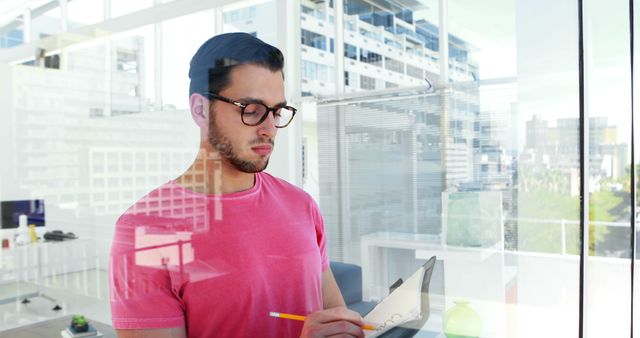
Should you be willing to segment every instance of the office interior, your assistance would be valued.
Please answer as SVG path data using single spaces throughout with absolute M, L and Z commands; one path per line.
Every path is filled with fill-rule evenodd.
M 638 245 L 636 191 L 638 186 L 636 126 L 637 71 L 636 60 L 638 4 L 633 1 L 419 0 L 140 0 L 0 0 L 0 191 L 3 248 L 0 252 L 0 333 L 79 313 L 98 322 L 110 324 L 108 269 L 115 223 L 119 216 L 146 193 L 181 174 L 198 154 L 199 132 L 188 111 L 188 62 L 198 46 L 216 33 L 246 31 L 281 49 L 285 57 L 285 84 L 288 102 L 300 111 L 291 126 L 279 131 L 268 172 L 301 187 L 315 199 L 323 215 L 328 238 L 328 255 L 332 262 L 353 264 L 360 274 L 358 302 L 380 302 L 398 278 L 406 279 L 432 256 L 438 257 L 430 284 L 430 316 L 417 337 L 445 337 L 445 315 L 462 306 L 470 307 L 480 325 L 469 325 L 467 334 L 479 337 L 637 337 L 638 297 Z M 32 229 L 40 240 L 18 244 L 17 217 L 5 213 L 10 201 L 42 201 L 45 221 Z M 149 210 L 197 217 L 197 210 L 165 196 L 148 205 Z M 44 242 L 45 233 L 57 230 L 76 238 Z M 165 244 L 172 240 L 157 234 L 147 236 L 147 245 Z

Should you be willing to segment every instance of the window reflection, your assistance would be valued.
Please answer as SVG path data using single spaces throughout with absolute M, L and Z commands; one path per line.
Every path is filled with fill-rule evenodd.
M 449 1 L 448 61 L 450 83 L 440 82 L 440 27 L 437 4 L 427 2 L 344 0 L 344 18 L 333 18 L 332 1 L 301 1 L 300 54 L 301 93 L 316 97 L 317 112 L 306 110 L 303 172 L 307 190 L 315 191 L 327 223 L 331 258 L 365 264 L 363 246 L 394 240 L 393 235 L 406 243 L 472 250 L 473 255 L 443 267 L 449 275 L 486 281 L 486 294 L 466 285 L 457 289 L 444 279 L 435 308 L 444 311 L 458 295 L 490 300 L 502 306 L 517 306 L 520 317 L 537 317 L 560 326 L 560 334 L 575 336 L 579 271 L 575 260 L 580 251 L 580 167 L 575 4 Z M 61 23 L 62 9 L 44 3 L 33 6 L 28 14 L 20 12 L 0 30 L 0 53 L 36 41 L 60 41 L 10 60 L 12 66 L 0 65 L 0 77 L 11 82 L 1 96 L 8 107 L 0 128 L 3 160 L 0 193 L 43 197 L 51 207 L 52 224 L 99 242 L 111 237 L 116 216 L 142 196 L 147 196 L 129 211 L 137 217 L 126 238 L 131 250 L 123 254 L 133 266 L 172 272 L 195 266 L 198 235 L 210 230 L 209 221 L 222 217 L 222 205 L 187 196 L 177 187 L 148 196 L 150 189 L 171 179 L 192 160 L 195 136 L 185 101 L 187 60 L 196 46 L 214 33 L 215 12 L 208 10 L 126 31 L 77 37 L 68 47 L 58 34 L 152 8 L 168 1 L 119 1 L 68 0 L 66 27 Z M 609 21 L 627 16 L 621 1 L 604 7 L 593 3 L 586 20 L 592 20 L 592 77 L 589 106 L 589 248 L 596 287 L 616 292 L 605 301 L 592 289 L 592 318 L 606 318 L 596 310 L 626 307 L 628 259 L 630 255 L 630 150 L 628 92 L 626 20 Z M 222 31 L 244 30 L 269 40 L 278 36 L 272 19 L 278 8 L 275 1 L 236 3 L 222 9 Z M 364 281 L 364 295 L 383 296 L 390 281 L 412 268 L 399 263 L 415 260 L 435 249 L 413 249 L 389 248 L 372 267 L 386 270 Z M 540 332 L 530 324 L 488 309 L 484 314 L 493 325 L 495 336 L 526 336 Z M 337 70 L 343 71 L 345 93 L 388 90 L 355 99 L 335 99 Z M 182 187 L 198 193 L 207 178 L 203 163 Z M 344 44 L 344 69 L 335 66 L 335 43 Z M 101 243 L 99 261 L 89 266 L 106 267 L 107 244 Z M 334 21 L 344 21 L 342 37 L 335 36 Z M 32 26 L 25 26 L 22 15 L 31 17 Z M 516 321 L 519 326 L 501 331 Z M 487 268 L 482 276 L 476 267 Z

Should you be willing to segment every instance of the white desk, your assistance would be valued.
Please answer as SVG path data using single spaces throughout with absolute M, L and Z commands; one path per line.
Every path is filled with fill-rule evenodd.
M 393 281 L 389 281 L 386 275 L 388 268 L 387 249 L 401 249 L 414 250 L 417 259 L 426 259 L 434 255 L 440 260 L 447 261 L 451 265 L 457 262 L 481 262 L 496 254 L 501 254 L 501 250 L 493 248 L 472 248 L 454 247 L 443 245 L 439 236 L 435 235 L 391 232 L 378 232 L 361 236 L 361 262 L 363 274 L 363 299 L 378 301 L 388 293 L 388 288 Z
M 58 305 L 56 300 L 44 294 L 41 289 L 44 277 L 60 275 L 63 279 L 67 278 L 67 274 L 71 272 L 83 271 L 98 268 L 99 261 L 94 241 L 87 239 L 76 239 L 59 242 L 37 242 L 0 250 L 0 285 L 10 282 L 18 282 L 18 286 L 23 282 L 33 283 L 37 286 L 37 291 L 24 294 L 17 290 L 15 295 L 0 300 L 0 304 L 4 304 L 35 297 L 41 297 L 49 300 Z
M 378 301 L 388 294 L 388 288 L 393 281 L 387 281 L 386 274 L 388 267 L 385 249 L 393 248 L 419 250 L 439 247 L 440 240 L 439 236 L 406 233 L 386 232 L 378 232 L 365 235 L 360 238 L 361 250 L 361 261 L 363 277 L 363 300 L 371 300 Z
M 453 300 L 461 298 L 470 300 L 482 316 L 485 323 L 491 323 L 491 327 L 486 328 L 487 337 L 505 337 L 506 290 L 508 285 L 514 285 L 517 275 L 517 267 L 505 266 L 504 252 L 500 247 L 501 242 L 494 248 L 472 248 L 448 246 L 442 244 L 439 236 L 419 234 L 388 232 L 376 232 L 361 237 L 361 262 L 363 274 L 363 299 L 377 301 L 388 294 L 388 287 L 394 281 L 388 280 L 388 249 L 398 249 L 413 250 L 415 255 L 416 259 L 427 259 L 434 255 L 444 263 L 444 295 L 432 303 L 432 309 L 436 303 L 441 304 L 442 310 L 450 308 L 453 304 Z

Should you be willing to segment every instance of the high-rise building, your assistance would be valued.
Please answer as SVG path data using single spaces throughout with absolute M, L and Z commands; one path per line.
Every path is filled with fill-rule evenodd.
M 329 251 L 337 259 L 358 261 L 360 235 L 380 231 L 413 232 L 442 236 L 442 191 L 507 191 L 513 186 L 512 161 L 499 134 L 507 129 L 503 122 L 507 119 L 491 120 L 489 112 L 480 112 L 478 86 L 450 87 L 440 76 L 440 39 L 438 26 L 423 19 L 415 19 L 416 11 L 427 9 L 422 1 L 396 1 L 344 0 L 343 31 L 336 34 L 333 1 L 300 1 L 300 53 L 301 95 L 318 97 L 317 115 L 310 124 L 310 129 L 317 129 L 317 151 L 305 146 L 305 155 L 318 156 L 318 166 L 313 176 L 317 181 L 317 197 L 329 232 L 333 237 Z M 276 16 L 276 4 L 271 1 L 225 12 L 225 30 L 251 32 L 264 39 L 275 39 L 275 27 L 268 18 Z M 476 48 L 456 35 L 448 34 L 448 81 L 455 83 L 471 83 L 478 80 L 478 64 L 469 56 Z M 505 209 L 512 210 L 512 198 L 503 195 Z M 340 98 L 340 93 L 359 96 L 352 99 Z M 414 91 L 422 93 L 404 98 L 404 93 Z M 367 97 L 365 91 L 375 91 L 375 95 Z M 340 50 L 344 51 L 341 58 L 334 54 Z M 449 90 L 431 91 L 437 87 Z M 344 86 L 338 86 L 337 81 L 344 81 Z
M 438 27 L 425 20 L 414 21 L 413 11 L 426 7 L 419 1 L 388 1 L 344 0 L 344 31 L 340 40 L 335 37 L 333 1 L 316 1 L 302 0 L 300 4 L 300 26 L 301 90 L 303 95 L 328 96 L 336 94 L 336 74 L 335 41 L 343 40 L 344 60 L 344 92 L 348 93 L 369 90 L 377 90 L 410 86 L 428 85 L 426 81 L 437 81 L 439 77 Z M 252 32 L 262 39 L 275 39 L 276 28 L 271 19 L 278 16 L 276 2 L 264 2 L 259 4 L 232 10 L 225 13 L 225 30 Z M 450 33 L 449 38 L 449 60 L 450 78 L 454 81 L 471 81 L 478 78 L 478 66 L 468 55 L 475 47 Z
M 525 147 L 531 156 L 526 160 L 538 166 L 542 166 L 546 169 L 554 169 L 562 171 L 566 171 L 579 166 L 580 154 L 579 148 L 580 142 L 578 131 L 580 122 L 578 118 L 563 118 L 557 119 L 555 127 L 549 127 L 549 122 L 536 115 L 532 120 L 526 122 L 527 142 Z M 624 176 L 628 160 L 628 144 L 618 141 L 618 130 L 616 126 L 610 126 L 607 117 L 591 117 L 589 121 L 589 176 L 596 178 L 618 178 Z

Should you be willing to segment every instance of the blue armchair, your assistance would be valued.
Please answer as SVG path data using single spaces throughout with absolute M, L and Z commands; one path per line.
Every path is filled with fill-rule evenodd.
M 331 269 L 348 308 L 357 312 L 363 316 L 374 308 L 376 302 L 362 301 L 362 270 L 360 266 L 354 264 L 331 261 L 330 264 Z

